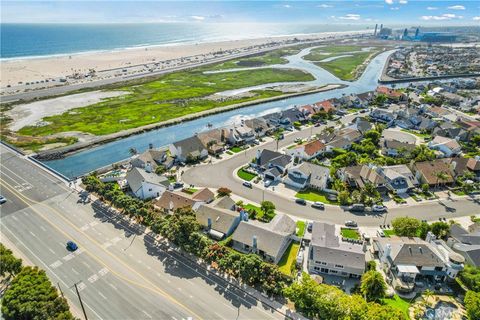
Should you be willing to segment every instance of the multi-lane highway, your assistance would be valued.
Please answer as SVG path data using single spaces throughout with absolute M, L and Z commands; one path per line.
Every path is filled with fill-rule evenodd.
M 235 170 L 249 163 L 256 155 L 258 150 L 265 149 L 276 150 L 276 141 L 271 141 L 237 154 L 230 158 L 209 164 L 199 165 L 186 169 L 182 177 L 186 183 L 200 186 L 216 188 L 221 187 L 227 187 L 234 193 L 246 199 L 259 203 L 265 200 L 272 201 L 279 211 L 301 218 L 312 220 L 317 220 L 342 224 L 347 220 L 354 220 L 364 226 L 378 226 L 392 221 L 395 217 L 410 216 L 430 221 L 442 218 L 449 218 L 472 215 L 480 213 L 480 197 L 464 197 L 460 199 L 449 199 L 419 203 L 415 205 L 405 205 L 391 209 L 385 214 L 350 213 L 337 206 L 328 206 L 324 211 L 315 209 L 309 206 L 302 206 L 295 203 L 293 198 L 289 198 L 277 192 L 259 187 L 254 184 L 252 189 L 247 188 L 242 185 L 242 181 L 233 175 Z M 293 143 L 296 138 L 308 138 L 313 134 L 320 133 L 326 126 L 320 126 L 296 132 L 286 135 L 284 140 L 279 141 L 279 148 L 285 147 Z M 342 118 L 341 122 L 346 125 L 356 116 L 351 114 Z M 335 125 L 331 121 L 328 125 Z
M 28 161 L 1 146 L 0 150 L 1 164 L 1 192 L 8 200 L 1 207 L 0 229 L 2 238 L 7 237 L 10 243 L 33 263 L 46 270 L 53 283 L 59 286 L 76 310 L 81 310 L 73 285 L 77 283 L 89 319 L 260 319 L 285 318 L 282 314 L 272 310 L 238 288 L 231 285 L 222 278 L 216 276 L 157 241 L 141 227 L 126 220 L 98 202 L 83 204 L 78 194 L 69 188 L 60 180 Z M 74 240 L 80 248 L 72 253 L 65 249 L 67 240 Z

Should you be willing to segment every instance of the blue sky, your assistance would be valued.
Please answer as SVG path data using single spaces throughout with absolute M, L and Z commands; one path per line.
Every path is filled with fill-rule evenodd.
M 232 22 L 265 23 L 308 23 L 331 24 L 366 24 L 381 23 L 393 25 L 480 25 L 480 1 L 435 1 L 401 0 L 339 1 L 196 1 L 189 2 L 171 1 L 63 1 L 1 1 L 2 22 L 35 23 L 108 23 L 167 22 L 228 23 Z

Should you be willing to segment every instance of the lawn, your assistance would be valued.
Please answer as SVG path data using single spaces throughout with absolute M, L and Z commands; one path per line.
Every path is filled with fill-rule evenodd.
M 182 192 L 192 195 L 190 194 L 193 194 L 198 191 L 198 189 L 192 188 L 186 188 L 182 189 Z
M 338 205 L 338 202 L 329 200 L 327 197 L 328 194 L 324 192 L 310 189 L 308 189 L 304 191 L 300 191 L 294 196 L 297 198 L 305 199 L 306 200 L 316 202 L 314 201 L 319 201 L 327 204 Z
M 360 236 L 357 230 L 345 228 L 341 228 L 341 233 L 342 237 L 350 239 L 359 240 L 360 240 Z
M 240 153 L 238 152 L 244 151 L 244 149 L 240 147 L 236 146 L 234 148 L 233 146 L 230 150 L 235 153 Z
M 137 82 L 116 89 L 128 92 L 128 94 L 107 99 L 101 102 L 85 107 L 72 109 L 62 114 L 43 118 L 50 124 L 45 126 L 28 126 L 19 130 L 19 134 L 30 136 L 43 136 L 60 132 L 75 131 L 87 132 L 96 135 L 104 135 L 163 121 L 174 119 L 179 117 L 233 104 L 281 95 L 283 92 L 272 90 L 256 90 L 252 96 L 232 98 L 223 100 L 206 98 L 218 92 L 277 82 L 311 81 L 315 78 L 310 74 L 301 70 L 293 69 L 275 69 L 271 68 L 214 74 L 204 74 L 204 67 L 187 71 L 179 71 L 160 76 L 155 80 L 141 84 Z
M 302 237 L 304 235 L 305 231 L 306 225 L 305 221 L 302 221 L 300 220 L 296 222 L 297 230 L 296 234 L 298 237 Z
M 390 229 L 388 230 L 383 230 L 384 233 L 386 237 L 390 237 L 396 235 L 394 230 Z
M 257 175 L 246 171 L 242 168 L 243 169 L 238 170 L 237 174 L 239 178 L 244 179 L 242 180 L 250 181 L 256 177 Z
M 296 258 L 298 253 L 299 247 L 299 243 L 292 242 L 287 249 L 278 264 L 279 270 L 283 273 L 287 275 L 291 275 L 293 266 L 296 264 Z
M 391 306 L 400 310 L 404 312 L 406 319 L 410 319 L 409 313 L 408 310 L 410 306 L 410 300 L 407 300 L 400 297 L 398 295 L 394 295 L 393 298 L 387 298 L 383 299 L 383 302 L 387 305 Z

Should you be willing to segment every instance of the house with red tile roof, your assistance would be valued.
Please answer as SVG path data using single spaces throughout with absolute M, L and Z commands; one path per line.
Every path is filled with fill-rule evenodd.
M 314 104 L 319 110 L 319 111 L 323 111 L 328 113 L 332 112 L 332 113 L 336 111 L 336 109 L 335 107 L 330 100 L 323 100 L 325 101 L 321 101 Z
M 392 89 L 385 86 L 379 86 L 378 88 L 377 86 L 376 93 L 378 94 L 382 94 L 386 96 L 391 100 L 399 101 L 403 101 L 406 100 L 407 96 L 402 92 L 398 90 Z
M 326 148 L 325 144 L 318 140 L 314 140 L 309 142 L 303 143 L 292 148 L 287 150 L 287 154 L 295 158 L 299 158 L 305 160 L 309 160 L 315 158 L 324 152 L 325 152 Z

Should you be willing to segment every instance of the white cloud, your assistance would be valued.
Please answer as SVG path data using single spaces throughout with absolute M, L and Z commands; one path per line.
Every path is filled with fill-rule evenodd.
M 455 10 L 465 10 L 465 6 L 459 5 L 455 5 L 453 6 L 449 6 L 448 9 Z
M 406 0 L 399 0 L 399 4 L 406 4 L 409 2 Z
M 394 4 L 393 3 L 393 0 L 385 0 L 385 4 L 386 3 L 390 5 Z
M 283 5 L 282 6 L 282 7 L 287 8 L 291 8 L 291 5 L 287 4 Z
M 397 7 L 391 7 L 390 10 L 398 10 L 401 8 Z
M 480 16 L 476 16 L 471 19 L 475 21 L 480 21 Z
M 205 20 L 205 17 L 201 16 L 192 15 L 194 16 L 190 16 L 190 18 L 197 21 L 201 21 Z
M 424 20 L 428 21 L 433 20 L 439 21 L 440 20 L 447 20 L 458 19 L 462 19 L 463 17 L 463 16 L 452 14 L 441 14 L 443 15 L 435 16 L 422 16 L 421 19 Z
M 439 8 L 437 7 L 430 7 L 430 6 L 425 9 L 430 10 L 436 10 Z
M 322 8 L 330 8 L 334 7 L 333 5 L 325 4 L 319 4 L 321 5 L 317 5 L 317 7 Z
M 339 17 L 339 19 L 346 20 L 360 20 L 360 15 L 356 14 L 347 14 L 344 16 Z

